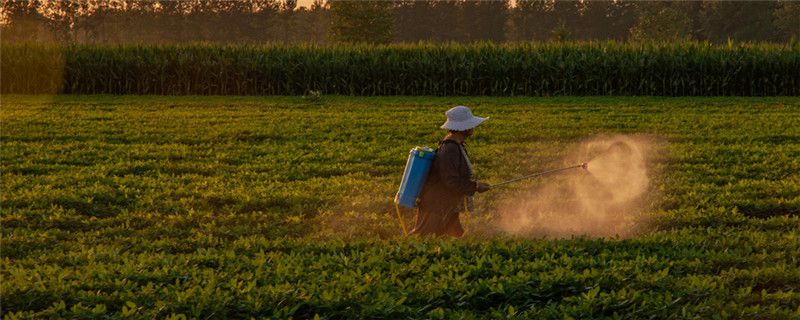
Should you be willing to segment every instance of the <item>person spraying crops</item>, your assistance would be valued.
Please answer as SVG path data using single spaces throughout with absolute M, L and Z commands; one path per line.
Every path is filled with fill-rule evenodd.
M 464 232 L 458 215 L 471 207 L 471 197 L 476 192 L 485 192 L 490 189 L 489 184 L 473 180 L 473 169 L 465 147 L 465 141 L 474 134 L 475 127 L 487 119 L 474 116 L 469 108 L 462 106 L 456 106 L 446 111 L 447 120 L 440 128 L 448 130 L 448 134 L 439 142 L 435 157 L 431 165 L 430 170 L 421 191 L 417 205 L 417 214 L 415 226 L 410 233 L 421 235 L 446 235 L 460 237 Z

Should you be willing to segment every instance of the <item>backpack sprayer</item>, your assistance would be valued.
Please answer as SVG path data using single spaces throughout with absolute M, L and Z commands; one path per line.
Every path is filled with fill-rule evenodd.
M 395 199 L 396 210 L 404 235 L 408 233 L 400 211 L 400 206 L 412 209 L 416 207 L 416 201 L 424 184 L 431 166 L 436 155 L 436 149 L 429 147 L 420 147 L 418 146 L 410 150 L 400 187 Z M 496 187 L 527 179 L 576 168 L 582 168 L 588 171 L 588 163 L 584 162 L 580 164 L 568 167 L 541 172 L 523 176 L 498 183 L 490 185 L 490 187 Z
M 408 233 L 399 208 L 401 206 L 412 209 L 416 207 L 416 201 L 419 194 L 425 181 L 436 154 L 436 150 L 430 147 L 420 147 L 418 146 L 410 150 L 400 187 L 395 199 L 396 210 L 404 235 Z

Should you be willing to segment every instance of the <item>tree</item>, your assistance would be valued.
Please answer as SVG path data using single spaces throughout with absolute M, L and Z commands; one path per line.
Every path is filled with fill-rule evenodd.
M 637 2 L 621 0 L 610 3 L 608 9 L 608 39 L 620 40 L 620 41 L 628 39 L 630 29 L 635 25 L 638 20 L 637 13 Z
M 430 14 L 433 20 L 430 31 L 432 40 L 445 42 L 452 41 L 462 41 L 466 38 L 464 27 L 459 25 L 461 13 L 459 1 L 449 0 L 433 1 L 433 5 Z M 410 23 L 414 23 L 413 19 Z
M 552 9 L 548 14 L 553 16 L 555 23 L 550 32 L 551 40 L 559 41 L 570 40 L 576 32 L 577 27 L 580 23 L 580 2 L 564 1 L 555 1 L 552 5 Z
M 461 20 L 458 24 L 464 28 L 465 41 L 488 41 L 501 42 L 505 40 L 505 28 L 508 12 L 508 0 L 495 0 L 493 1 L 465 1 L 460 3 L 461 11 Z
M 424 41 L 435 42 L 458 41 L 466 37 L 462 35 L 464 29 L 459 24 L 460 11 L 458 2 L 446 0 L 442 1 L 420 0 L 406 0 L 408 1 L 395 2 L 395 7 L 393 8 L 394 20 L 394 40 L 400 42 L 411 42 Z
M 774 13 L 774 23 L 779 33 L 778 38 L 784 41 L 794 39 L 794 41 L 800 40 L 800 2 L 788 1 L 781 1 Z
M 297 0 L 284 0 L 281 6 L 280 10 L 282 29 L 282 36 L 281 38 L 283 42 L 288 42 L 294 39 L 294 25 L 296 16 L 295 14 L 295 10 L 297 6 Z
M 572 35 L 568 27 L 565 22 L 561 21 L 551 32 L 551 36 L 550 40 L 555 41 L 566 41 L 572 39 Z
M 303 11 L 301 10 L 298 15 L 301 34 L 304 42 L 321 43 L 326 41 L 328 25 L 330 24 L 329 11 L 323 0 L 315 0 L 312 4 L 309 9 Z
M 432 31 L 437 23 L 435 16 L 432 12 L 434 10 L 432 1 L 418 1 L 410 0 L 406 1 L 397 2 L 393 11 L 395 36 L 395 41 L 406 42 L 429 41 L 434 40 Z
M 548 13 L 548 6 L 546 0 L 517 0 L 516 5 L 511 11 L 510 17 L 511 23 L 509 38 L 516 41 L 525 41 L 544 40 L 549 37 L 548 32 L 553 29 L 552 22 Z
M 707 39 L 717 43 L 722 43 L 728 40 L 749 41 L 768 41 L 775 40 L 777 35 L 773 22 L 773 13 L 778 5 L 777 1 L 742 1 L 738 2 L 718 1 L 706 1 L 701 8 L 703 32 Z
M 48 18 L 39 13 L 37 9 L 41 4 L 39 0 L 7 0 L 0 3 L 3 19 L 3 24 L 0 32 L 2 35 L 1 39 L 5 42 L 50 42 L 56 40 L 51 31 Z
M 698 40 L 707 40 L 707 38 L 703 31 L 703 22 L 704 18 L 702 13 L 703 1 L 675 1 L 673 2 L 669 2 L 669 6 L 674 9 L 682 12 L 690 19 L 691 23 L 690 32 L 691 39 Z
M 586 40 L 607 39 L 611 38 L 608 33 L 610 22 L 608 16 L 609 7 L 615 4 L 609 1 L 585 0 L 580 3 L 580 18 L 576 27 L 577 40 Z
M 532 41 L 544 41 L 549 39 L 558 40 L 568 40 L 574 32 L 573 28 L 578 25 L 580 2 L 566 1 L 534 0 L 517 0 L 516 5 L 511 14 L 511 29 L 513 40 Z
M 631 30 L 631 40 L 636 41 L 678 41 L 691 39 L 691 27 L 692 23 L 688 16 L 679 10 L 669 7 L 657 8 L 658 11 L 654 14 L 649 14 L 646 9 L 640 15 L 638 21 Z
M 652 40 L 667 41 L 689 39 L 706 40 L 721 43 L 731 39 L 741 41 L 779 41 L 800 40 L 800 2 L 789 0 L 741 1 L 676 1 L 592 0 L 571 1 L 549 0 L 514 0 L 515 6 L 510 8 L 511 0 L 343 0 L 318 0 L 309 8 L 298 8 L 296 0 L 77 0 L 1 0 L 0 5 L 0 24 L 3 42 L 37 41 L 42 42 L 111 43 L 175 43 L 199 41 L 244 43 L 282 41 L 287 42 L 323 42 L 327 40 L 374 43 L 427 41 L 432 42 L 511 41 L 582 40 Z
M 358 1 L 336 0 L 330 2 L 331 35 L 334 40 L 345 42 L 384 43 L 392 42 L 393 22 L 391 8 L 391 2 L 383 1 Z

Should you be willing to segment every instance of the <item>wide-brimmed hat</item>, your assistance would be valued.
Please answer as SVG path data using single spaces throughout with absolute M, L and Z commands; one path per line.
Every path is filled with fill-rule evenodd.
M 441 128 L 450 130 L 463 131 L 473 128 L 489 118 L 475 117 L 467 106 L 456 106 L 445 112 L 447 120 L 441 127 Z

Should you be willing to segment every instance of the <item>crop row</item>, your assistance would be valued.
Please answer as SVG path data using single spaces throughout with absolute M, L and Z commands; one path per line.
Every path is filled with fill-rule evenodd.
M 19 315 L 66 316 L 133 313 L 144 319 L 182 313 L 191 317 L 214 315 L 220 318 L 263 317 L 313 317 L 316 313 L 330 317 L 471 317 L 492 313 L 496 316 L 553 317 L 568 315 L 578 318 L 615 316 L 629 318 L 706 318 L 710 316 L 788 318 L 798 316 L 800 277 L 793 252 L 800 250 L 797 217 L 783 222 L 790 228 L 784 231 L 724 227 L 681 230 L 654 234 L 635 240 L 614 241 L 575 239 L 557 241 L 500 239 L 459 242 L 437 240 L 347 241 L 266 240 L 255 236 L 226 241 L 197 230 L 180 239 L 161 240 L 156 234 L 145 238 L 122 236 L 122 241 L 99 237 L 96 243 L 81 242 L 96 237 L 87 232 L 81 241 L 65 240 L 71 246 L 37 258 L 16 260 L 4 269 L 4 310 L 38 310 Z M 177 241 L 189 243 L 186 251 L 176 251 L 171 245 Z
M 704 43 L 654 44 L 580 43 L 543 44 L 403 45 L 371 46 L 251 45 L 109 46 L 69 46 L 3 45 L 0 57 L 0 71 L 4 80 L 0 87 L 2 93 L 147 94 L 170 95 L 302 95 L 311 93 L 354 95 L 429 95 L 442 96 L 465 95 L 515 96 L 600 95 L 713 96 L 792 96 L 800 94 L 800 47 L 764 44 L 717 46 Z

